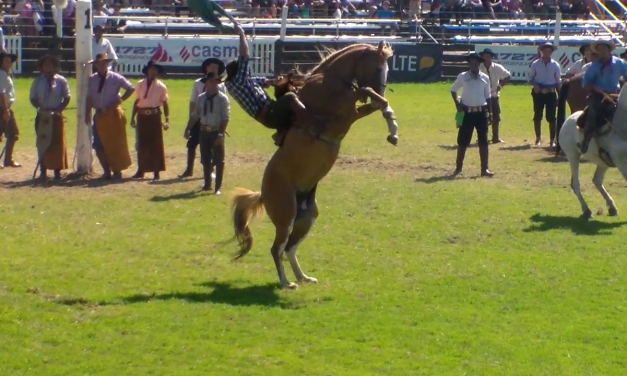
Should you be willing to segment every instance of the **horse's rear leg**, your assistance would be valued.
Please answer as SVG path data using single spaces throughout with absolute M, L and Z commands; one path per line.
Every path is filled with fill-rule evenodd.
M 592 218 L 592 213 L 583 197 L 581 193 L 579 177 L 579 169 L 580 157 L 577 155 L 568 154 L 570 164 L 571 168 L 571 187 L 573 191 L 577 197 L 580 203 L 582 210 L 582 218 Z
M 277 270 L 281 287 L 293 289 L 298 287 L 297 283 L 289 282 L 286 276 L 284 267 L 282 259 L 283 253 L 288 242 L 289 236 L 291 229 L 290 227 L 277 227 L 276 230 L 275 240 L 273 245 L 271 249 L 271 253 Z
M 296 278 L 300 282 L 318 283 L 316 278 L 308 276 L 303 272 L 299 264 L 296 254 L 299 245 L 305 238 L 318 217 L 318 208 L 315 202 L 308 209 L 308 211 L 306 215 L 295 222 L 292 232 L 289 237 L 289 239 L 285 249 L 291 266 Z
M 598 165 L 593 178 L 593 182 L 595 186 L 600 192 L 603 196 L 606 202 L 608 209 L 608 214 L 611 216 L 618 216 L 618 211 L 612 198 L 607 191 L 603 185 L 604 178 L 607 171 L 608 167 Z

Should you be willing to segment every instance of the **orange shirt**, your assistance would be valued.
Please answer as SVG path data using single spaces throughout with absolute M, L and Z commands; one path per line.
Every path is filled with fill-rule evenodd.
M 156 79 L 152 82 L 148 89 L 148 79 L 142 79 L 138 84 L 136 90 L 136 94 L 138 102 L 137 105 L 138 108 L 154 108 L 162 106 L 164 102 L 168 100 L 168 88 L 160 80 Z

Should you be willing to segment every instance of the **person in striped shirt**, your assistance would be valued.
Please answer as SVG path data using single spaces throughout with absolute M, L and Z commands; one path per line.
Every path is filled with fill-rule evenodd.
M 291 124 L 291 117 L 294 113 L 299 120 L 308 117 L 320 118 L 308 110 L 293 92 L 289 92 L 274 101 L 264 89 L 269 87 L 282 78 L 268 79 L 264 77 L 252 77 L 249 72 L 249 49 L 244 30 L 237 24 L 234 29 L 238 33 L 240 40 L 240 47 L 238 59 L 227 64 L 226 68 L 227 76 L 225 85 L 229 93 L 233 98 L 245 111 L 249 115 L 268 128 L 278 130 L 273 136 L 276 145 L 280 146 L 283 137 Z

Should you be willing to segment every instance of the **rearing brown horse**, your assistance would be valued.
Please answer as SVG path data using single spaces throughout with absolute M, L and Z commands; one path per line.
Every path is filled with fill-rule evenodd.
M 393 111 L 384 97 L 388 70 L 387 60 L 392 54 L 391 47 L 382 42 L 376 47 L 364 44 L 356 44 L 332 53 L 310 72 L 298 92 L 299 99 L 309 108 L 328 120 L 322 130 L 313 120 L 300 122 L 288 131 L 283 144 L 274 154 L 268 163 L 263 176 L 261 192 L 238 188 L 232 201 L 235 236 L 240 246 L 236 259 L 243 257 L 252 249 L 253 237 L 248 224 L 265 210 L 275 227 L 276 232 L 271 252 L 282 287 L 297 288 L 297 284 L 288 282 L 281 257 L 286 253 L 296 278 L 300 282 L 318 282 L 315 278 L 308 276 L 302 271 L 296 256 L 297 247 L 307 235 L 319 214 L 315 196 L 317 184 L 328 174 L 337 159 L 342 141 L 355 121 L 381 109 L 390 129 L 389 142 L 396 144 L 397 128 Z M 358 101 L 365 102 L 370 97 L 371 103 L 356 107 Z

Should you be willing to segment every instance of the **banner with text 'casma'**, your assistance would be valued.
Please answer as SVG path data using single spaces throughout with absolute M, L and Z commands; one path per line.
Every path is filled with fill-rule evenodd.
M 226 38 L 222 39 L 208 38 L 109 38 L 118 56 L 119 65 L 127 67 L 134 66 L 139 67 L 152 60 L 166 66 L 200 66 L 206 58 L 217 58 L 227 62 L 237 58 L 239 51 L 239 42 L 237 38 Z M 252 56 L 261 58 L 250 64 L 254 74 L 267 75 L 272 73 L 274 66 L 274 47 L 275 41 L 271 39 L 260 39 L 250 44 Z
M 529 46 L 504 46 L 482 45 L 476 45 L 475 50 L 480 52 L 489 47 L 497 56 L 494 61 L 503 65 L 506 69 L 510 71 L 512 76 L 512 81 L 526 82 L 528 79 L 529 70 L 532 62 L 539 58 L 537 47 Z M 563 74 L 578 60 L 582 58 L 579 52 L 579 47 L 566 47 L 560 46 L 557 50 L 553 52 L 552 58 L 559 63 Z M 617 57 L 618 56 L 617 51 L 615 51 Z
M 442 72 L 442 66 L 443 46 L 439 45 L 394 44 L 392 44 L 394 55 L 388 61 L 389 69 L 388 80 L 391 82 L 405 82 L 422 83 L 435 82 L 440 80 Z

